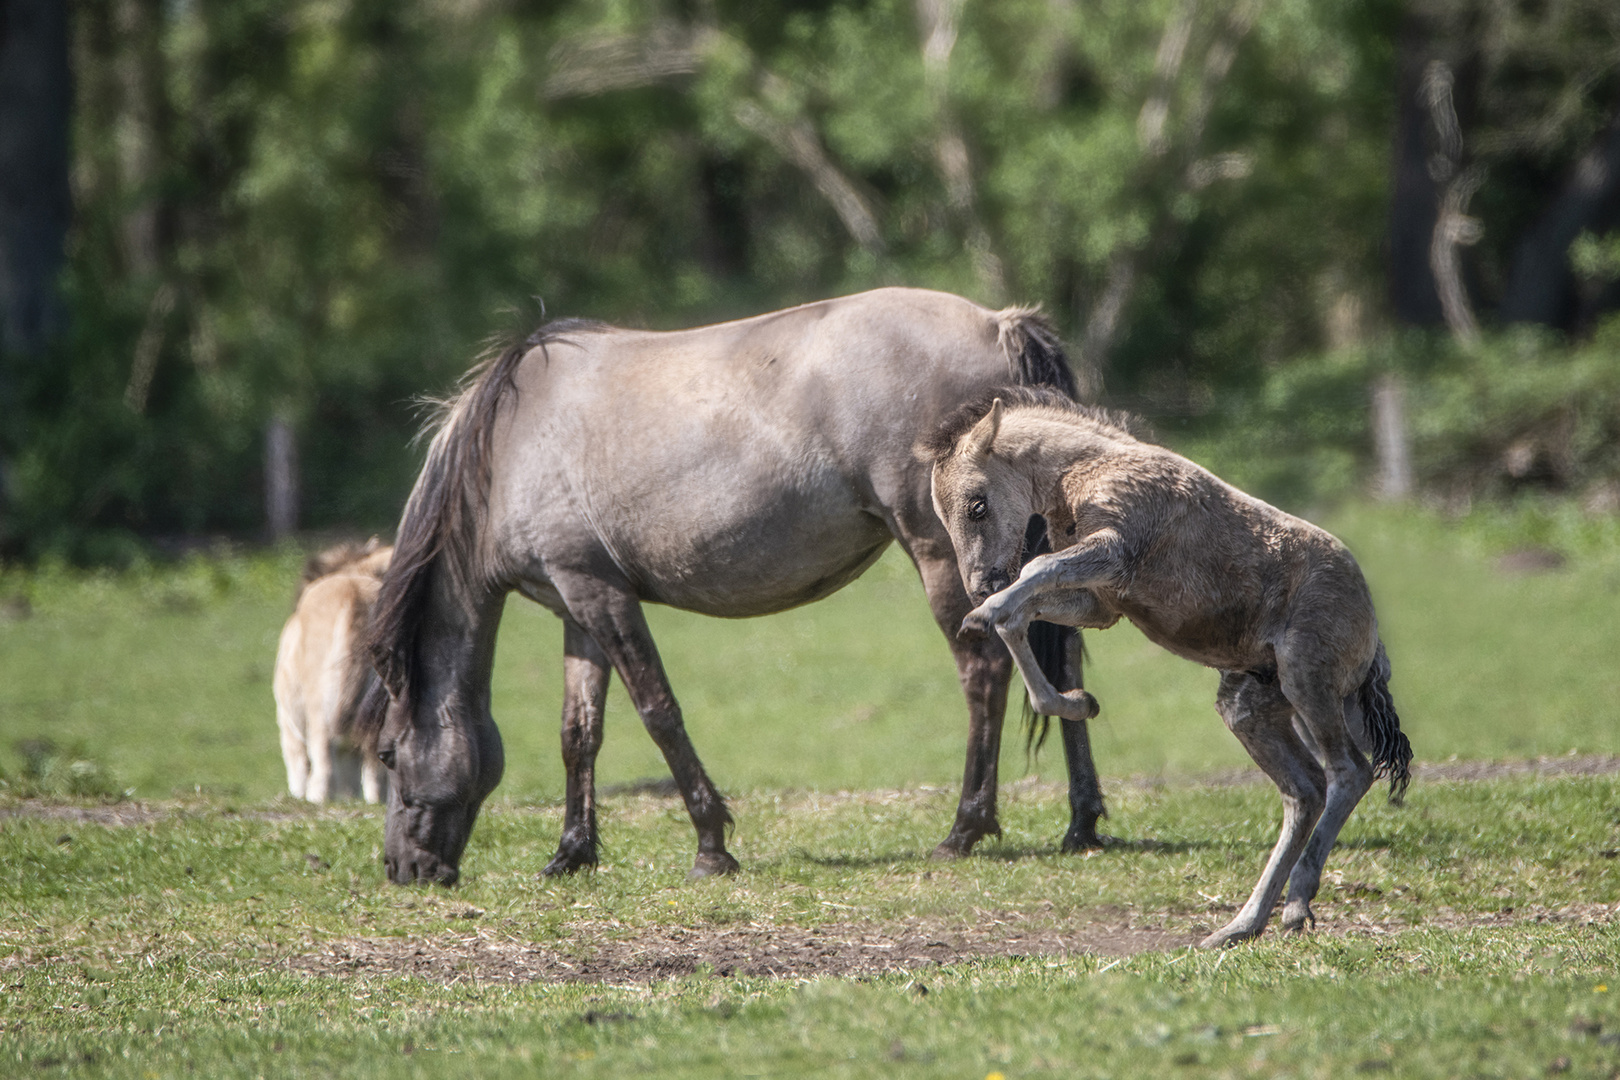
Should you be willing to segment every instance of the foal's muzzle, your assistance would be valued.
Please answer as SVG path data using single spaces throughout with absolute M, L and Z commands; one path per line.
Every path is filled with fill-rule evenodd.
M 978 590 L 974 592 L 971 598 L 976 606 L 983 604 L 990 596 L 1011 584 L 1013 578 L 1006 570 L 997 569 L 988 572 L 981 576 Z

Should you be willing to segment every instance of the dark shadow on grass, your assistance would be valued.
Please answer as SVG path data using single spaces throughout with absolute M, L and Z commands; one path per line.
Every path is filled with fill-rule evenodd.
M 867 854 L 816 854 L 801 849 L 790 852 L 789 859 L 831 869 L 872 869 L 891 868 L 932 869 L 961 864 L 964 860 L 935 861 L 922 852 Z M 1173 855 L 1222 846 L 1210 841 L 1185 841 L 1169 842 L 1152 839 L 1128 840 L 1103 836 L 1103 847 L 1092 850 L 1104 855 L 1111 854 L 1146 853 Z M 1033 858 L 1065 857 L 1058 844 L 1024 845 L 991 842 L 980 846 L 967 859 L 1011 863 Z M 1069 853 L 1079 858 L 1086 852 Z

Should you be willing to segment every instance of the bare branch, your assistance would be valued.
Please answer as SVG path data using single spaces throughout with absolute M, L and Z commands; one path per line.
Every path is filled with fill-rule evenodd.
M 137 415 L 144 412 L 159 355 L 164 339 L 164 325 L 175 304 L 176 292 L 170 283 L 164 281 L 153 294 L 133 356 L 130 378 L 124 394 L 124 404 Z
M 541 91 L 545 100 L 557 100 L 653 85 L 698 72 L 713 41 L 714 32 L 704 27 L 688 27 L 662 22 L 646 34 L 598 34 L 565 39 L 550 51 L 551 72 Z
M 958 19 L 965 0 L 916 0 L 915 10 L 919 28 L 925 82 L 936 117 L 935 157 L 945 187 L 948 206 L 963 226 L 966 247 L 988 301 L 999 302 L 1006 297 L 1004 266 L 994 251 L 990 234 L 980 218 L 969 150 L 949 105 L 948 84 L 949 61 L 958 35 Z
M 1445 186 L 1431 239 L 1430 262 L 1444 318 L 1456 340 L 1471 348 L 1481 340 L 1478 325 L 1461 274 L 1456 247 L 1476 243 L 1484 233 L 1480 221 L 1466 215 L 1468 202 L 1484 181 L 1484 171 L 1476 166 L 1458 172 L 1464 149 L 1463 137 L 1452 99 L 1453 75 L 1445 61 L 1434 60 L 1426 68 L 1421 93 L 1438 143 L 1428 162 L 1431 179 Z
M 756 101 L 744 98 L 733 107 L 733 117 L 742 127 L 763 139 L 785 158 L 806 173 L 817 190 L 829 203 L 852 238 L 865 250 L 880 254 L 885 249 L 876 216 L 856 186 L 831 162 L 814 128 L 805 120 L 784 121 L 773 115 Z

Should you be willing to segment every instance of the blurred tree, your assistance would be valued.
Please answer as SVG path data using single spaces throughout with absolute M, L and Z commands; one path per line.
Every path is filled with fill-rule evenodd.
M 448 388 L 487 336 L 553 312 L 659 327 L 688 325 L 892 282 L 953 289 L 989 303 L 1042 302 L 1075 344 L 1083 382 L 1170 425 L 1222 423 L 1230 396 L 1268 392 L 1302 356 L 1363 347 L 1396 319 L 1437 325 L 1447 311 L 1488 331 L 1539 257 L 1555 258 L 1562 317 L 1578 328 L 1609 301 L 1607 187 L 1580 186 L 1610 160 L 1615 15 L 1599 0 L 1504 8 L 1473 0 L 1145 0 L 1128 4 L 1046 0 L 622 0 L 525 5 L 474 0 L 92 0 L 71 9 L 76 90 L 66 332 L 52 357 L 17 374 L 8 554 L 56 550 L 86 559 L 120 558 L 135 538 L 214 531 L 263 535 L 269 491 L 307 527 L 388 525 L 415 472 L 413 399 Z M 265 467 L 272 429 L 301 475 Z M 1566 251 L 1580 233 L 1585 262 L 1571 270 Z
M 57 291 L 70 215 L 68 182 L 71 87 L 68 62 L 68 19 L 58 0 L 0 0 L 0 546 L 15 536 L 16 524 L 12 507 L 12 454 L 26 434 L 18 389 L 28 369 L 45 362 L 48 347 L 63 324 L 63 310 Z

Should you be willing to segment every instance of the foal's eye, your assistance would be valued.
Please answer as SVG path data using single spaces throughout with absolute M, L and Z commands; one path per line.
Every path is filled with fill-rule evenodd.
M 973 500 L 968 506 L 967 515 L 970 520 L 976 521 L 981 520 L 987 515 L 988 509 L 987 503 L 985 499 L 981 497 Z

